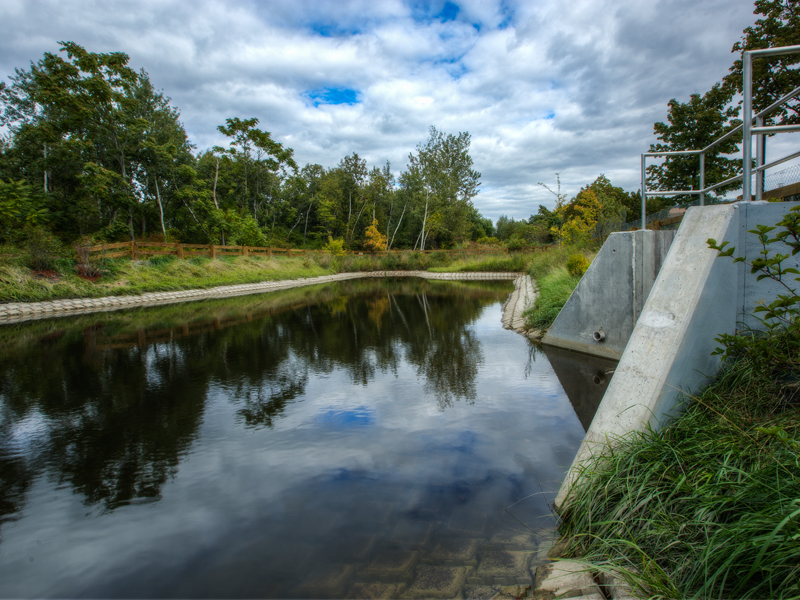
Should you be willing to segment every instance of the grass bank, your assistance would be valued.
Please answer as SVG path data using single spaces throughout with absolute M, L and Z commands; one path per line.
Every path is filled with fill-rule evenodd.
M 444 253 L 428 254 L 406 252 L 389 256 L 351 255 L 342 256 L 316 255 L 305 257 L 226 257 L 214 259 L 200 257 L 184 260 L 169 256 L 157 256 L 148 260 L 134 261 L 125 258 L 106 260 L 100 264 L 100 276 L 92 281 L 77 276 L 72 259 L 61 259 L 54 261 L 52 270 L 42 273 L 33 271 L 26 266 L 22 258 L 8 257 L 0 259 L 0 302 L 36 301 L 118 295 L 134 295 L 150 292 L 208 288 L 218 286 L 313 277 L 334 273 L 384 270 L 461 271 L 525 271 L 533 258 L 544 256 L 546 252 L 508 256 L 476 255 L 453 258 Z
M 573 495 L 562 508 L 560 532 L 567 543 L 564 557 L 577 557 L 599 571 L 620 571 L 642 597 L 677 598 L 800 598 L 800 368 L 776 377 L 748 358 L 741 358 L 725 369 L 719 378 L 696 399 L 677 420 L 658 432 L 634 433 L 616 441 L 612 453 L 584 468 L 575 485 Z
M 589 260 L 593 259 L 595 253 L 578 249 L 573 247 L 557 247 L 539 255 L 533 255 L 528 270 L 529 274 L 536 282 L 539 293 L 533 306 L 528 308 L 524 313 L 528 329 L 546 329 L 551 325 L 575 288 L 580 280 L 581 275 L 570 273 L 567 268 L 567 263 L 570 257 L 576 254 L 583 254 Z

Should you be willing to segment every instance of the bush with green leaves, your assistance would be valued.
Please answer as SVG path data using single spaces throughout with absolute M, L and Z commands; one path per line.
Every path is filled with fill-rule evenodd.
M 787 259 L 800 252 L 800 206 L 795 206 L 774 226 L 759 225 L 749 232 L 757 235 L 762 247 L 757 257 L 749 260 L 746 256 L 734 257 L 735 248 L 722 241 L 720 245 L 713 239 L 708 240 L 709 247 L 718 251 L 720 257 L 730 257 L 736 263 L 743 263 L 749 266 L 752 274 L 757 274 L 757 280 L 770 279 L 779 284 L 785 290 L 769 303 L 765 302 L 755 308 L 755 312 L 765 331 L 746 330 L 737 334 L 723 334 L 715 338 L 722 346 L 714 353 L 721 355 L 723 359 L 746 357 L 759 367 L 765 377 L 783 376 L 787 371 L 796 372 L 800 366 L 800 300 L 796 282 L 800 281 L 800 270 L 786 265 Z M 790 254 L 774 251 L 776 244 L 782 244 L 790 250 Z
M 583 254 L 575 253 L 568 258 L 566 265 L 567 270 L 571 276 L 582 277 L 590 265 L 590 261 Z
M 344 248 L 344 240 L 340 238 L 335 239 L 330 236 L 328 238 L 328 242 L 323 248 L 324 252 L 331 255 L 336 256 L 343 256 L 347 253 Z

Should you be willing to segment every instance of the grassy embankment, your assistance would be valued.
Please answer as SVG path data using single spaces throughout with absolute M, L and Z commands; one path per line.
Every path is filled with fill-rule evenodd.
M 575 494 L 562 508 L 560 532 L 567 544 L 563 557 L 578 557 L 594 570 L 621 572 L 642 597 L 677 598 L 800 598 L 800 398 L 797 369 L 779 381 L 745 357 L 729 365 L 720 377 L 689 405 L 682 416 L 657 433 L 651 430 L 622 437 L 603 459 L 586 466 L 575 484 Z
M 45 275 L 35 273 L 27 267 L 23 257 L 0 258 L 0 302 L 56 300 L 64 298 L 99 297 L 114 295 L 133 295 L 149 292 L 206 288 L 218 286 L 313 277 L 341 272 L 389 270 L 479 271 L 525 271 L 531 257 L 547 254 L 543 252 L 527 255 L 472 255 L 455 259 L 443 253 L 426 255 L 409 252 L 390 256 L 349 255 L 338 257 L 327 255 L 311 255 L 307 257 L 275 257 L 271 259 L 259 257 L 196 258 L 181 260 L 168 256 L 154 257 L 148 260 L 110 259 L 100 264 L 101 277 L 92 281 L 77 276 L 72 259 L 63 258 L 53 261 L 53 270 Z
M 619 572 L 641 597 L 672 598 L 800 598 L 800 297 L 795 283 L 800 277 L 785 249 L 800 253 L 800 212 L 795 208 L 774 227 L 757 226 L 755 231 L 764 247 L 756 259 L 736 258 L 760 276 L 781 283 L 784 293 L 756 308 L 766 331 L 718 335 L 719 351 L 725 360 L 721 374 L 696 397 L 687 397 L 683 413 L 658 431 L 633 432 L 611 441 L 602 456 L 584 464 L 561 510 L 563 556 L 580 558 L 592 571 Z M 720 260 L 731 260 L 735 251 L 710 241 L 711 246 L 720 252 Z
M 538 296 L 533 306 L 528 308 L 524 314 L 529 329 L 546 329 L 551 325 L 575 288 L 582 276 L 570 274 L 566 267 L 570 255 L 583 254 L 590 262 L 596 253 L 571 247 L 560 246 L 552 249 L 546 253 L 533 256 L 529 266 L 528 272 L 535 281 L 538 289 Z

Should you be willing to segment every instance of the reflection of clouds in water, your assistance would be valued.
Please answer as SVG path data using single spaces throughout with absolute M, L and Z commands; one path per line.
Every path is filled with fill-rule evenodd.
M 209 561 L 240 560 L 254 537 L 269 545 L 273 527 L 292 521 L 322 524 L 335 534 L 335 523 L 344 523 L 358 497 L 381 498 L 422 520 L 438 506 L 505 506 L 518 498 L 527 482 L 558 479 L 563 448 L 576 447 L 583 432 L 563 412 L 566 399 L 555 393 L 547 361 L 533 363 L 534 376 L 547 383 L 539 390 L 523 374 L 528 345 L 525 338 L 499 328 L 500 306 L 469 298 L 456 301 L 454 324 L 473 323 L 455 335 L 442 331 L 447 299 L 428 297 L 421 305 L 396 296 L 383 306 L 353 296 L 335 315 L 341 324 L 321 328 L 312 309 L 313 331 L 307 308 L 178 342 L 172 355 L 161 346 L 148 351 L 137 367 L 139 375 L 156 368 L 158 374 L 129 398 L 120 394 L 115 403 L 92 405 L 93 418 L 82 422 L 110 427 L 128 421 L 134 443 L 123 447 L 157 464 L 174 464 L 166 479 L 156 478 L 161 500 L 148 506 L 117 505 L 113 513 L 86 521 L 85 496 L 70 493 L 55 499 L 49 482 L 38 479 L 30 490 L 25 513 L 31 517 L 3 526 L 5 548 L 17 550 L 46 533 L 60 542 L 37 550 L 34 564 L 21 559 L 0 567 L 0 582 L 15 577 L 15 587 L 0 583 L 0 591 L 11 596 L 80 595 L 95 582 L 128 574 L 143 585 L 151 578 L 171 578 L 202 555 Z M 472 396 L 474 402 L 454 401 L 442 412 L 433 384 L 448 378 L 435 372 L 419 373 L 423 361 L 439 356 L 438 368 L 448 368 L 448 354 L 435 352 L 451 342 L 460 345 L 469 369 L 455 370 L 473 381 L 462 397 Z M 165 448 L 159 458 L 145 433 L 154 429 L 158 440 L 179 433 L 180 447 Z M 139 350 L 117 353 L 122 369 Z M 160 407 L 149 419 L 149 392 Z M 365 370 L 359 360 L 373 366 L 364 386 Z M 111 480 L 119 474 L 106 469 L 98 473 Z M 336 504 L 338 513 L 313 513 Z M 427 304 L 430 329 L 422 311 Z M 265 545 L 258 556 L 270 555 Z M 400 319 L 399 304 L 408 322 Z M 447 522 L 449 512 L 437 516 Z

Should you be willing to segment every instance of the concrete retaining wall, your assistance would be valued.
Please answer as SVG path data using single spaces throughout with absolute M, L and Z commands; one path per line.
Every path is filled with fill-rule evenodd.
M 710 353 L 719 345 L 713 338 L 722 333 L 733 333 L 742 322 L 754 325 L 758 323 L 750 316 L 759 301 L 771 301 L 783 289 L 770 280 L 759 281 L 746 265 L 717 257 L 717 252 L 708 248 L 707 240 L 728 241 L 737 247 L 737 256 L 745 250 L 749 259 L 755 257 L 760 247 L 752 234 L 746 232 L 759 224 L 774 224 L 797 203 L 740 203 L 723 206 L 695 207 L 688 210 L 644 307 L 611 381 L 556 499 L 556 508 L 563 503 L 582 463 L 603 452 L 615 438 L 650 425 L 656 428 L 675 412 L 684 392 L 696 392 L 719 371 L 720 359 Z M 796 267 L 800 259 L 798 254 L 789 261 Z
M 611 234 L 542 340 L 543 344 L 594 355 L 619 361 L 622 355 L 675 235 L 676 231 L 660 231 L 640 230 L 633 232 L 619 232 Z M 601 342 L 594 339 L 595 332 L 602 332 L 604 338 Z

